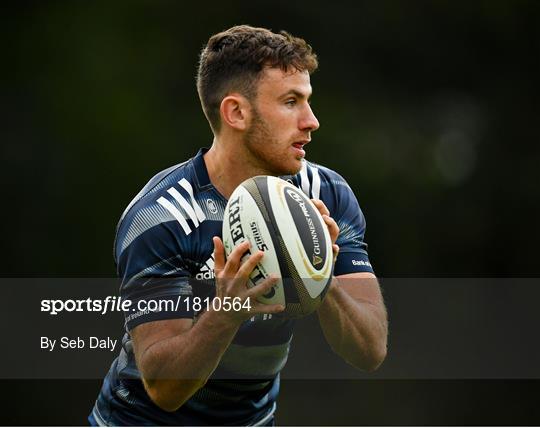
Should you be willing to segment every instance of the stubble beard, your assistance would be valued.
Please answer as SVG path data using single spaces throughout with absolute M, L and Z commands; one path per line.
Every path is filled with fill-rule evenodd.
M 293 175 L 299 173 L 300 167 L 291 165 L 289 160 L 285 157 L 275 153 L 275 149 L 280 147 L 279 143 L 273 136 L 268 125 L 261 116 L 257 110 L 253 107 L 253 115 L 252 122 L 249 128 L 246 132 L 244 143 L 253 164 L 258 174 L 278 176 Z

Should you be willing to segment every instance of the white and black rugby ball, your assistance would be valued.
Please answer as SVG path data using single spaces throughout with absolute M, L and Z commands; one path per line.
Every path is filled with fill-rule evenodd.
M 281 279 L 267 294 L 257 299 L 264 304 L 281 304 L 285 306 L 285 315 L 292 317 L 302 317 L 314 311 L 320 304 L 330 284 L 333 270 L 332 244 L 328 229 L 318 210 L 302 191 L 286 181 L 273 176 L 258 176 L 246 180 L 236 188 L 229 200 L 225 209 L 223 225 L 223 240 L 227 256 L 232 252 L 235 247 L 246 240 L 250 240 L 252 252 L 258 249 L 265 252 L 265 256 L 252 273 L 248 286 L 257 285 L 271 274 L 277 274 Z

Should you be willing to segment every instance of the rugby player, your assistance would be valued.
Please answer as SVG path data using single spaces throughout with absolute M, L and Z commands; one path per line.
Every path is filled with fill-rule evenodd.
M 257 303 L 256 297 L 268 292 L 277 279 L 271 277 L 250 290 L 246 285 L 247 277 L 265 253 L 252 251 L 250 257 L 242 263 L 241 259 L 249 245 L 241 244 L 225 259 L 221 233 L 224 208 L 231 193 L 245 179 L 258 175 L 280 176 L 302 189 L 315 203 L 324 216 L 332 237 L 336 259 L 333 281 L 323 302 L 317 311 L 324 335 L 332 349 L 354 367 L 370 371 L 378 367 L 386 356 L 387 320 L 381 292 L 369 260 L 364 240 L 365 220 L 354 194 L 343 178 L 332 170 L 305 160 L 305 148 L 320 125 L 309 104 L 311 92 L 310 75 L 318 67 L 316 55 L 305 41 L 284 32 L 278 34 L 266 29 L 241 25 L 212 36 L 201 52 L 197 83 L 201 104 L 214 135 L 211 147 L 200 151 L 190 160 L 160 172 L 141 190 L 122 215 L 116 234 L 114 252 L 121 283 L 121 296 L 134 302 L 202 298 L 222 299 L 229 297 L 251 302 L 251 309 L 228 310 L 184 304 L 177 307 L 127 312 L 122 350 L 110 368 L 89 419 L 91 425 L 273 425 L 279 386 L 279 374 L 286 361 L 295 321 L 279 315 L 284 307 Z

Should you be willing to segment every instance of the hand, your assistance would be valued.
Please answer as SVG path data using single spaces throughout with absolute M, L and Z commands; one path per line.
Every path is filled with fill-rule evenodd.
M 312 201 L 318 210 L 326 224 L 328 228 L 331 238 L 334 261 L 336 261 L 339 251 L 339 247 L 336 243 L 337 238 L 339 235 L 340 230 L 337 224 L 334 219 L 330 216 L 330 212 L 326 206 L 321 200 L 317 199 L 312 199 Z
M 220 237 L 213 237 L 214 249 L 214 269 L 216 281 L 216 298 L 223 300 L 225 297 L 236 298 L 240 298 L 242 305 L 248 298 L 251 309 L 242 308 L 239 310 L 234 310 L 226 311 L 222 309 L 223 314 L 228 316 L 232 321 L 240 323 L 259 313 L 279 313 L 285 309 L 283 305 L 269 305 L 258 302 L 257 298 L 265 294 L 277 283 L 278 279 L 276 276 L 270 276 L 256 286 L 249 288 L 247 284 L 250 275 L 257 264 L 261 261 L 264 256 L 264 252 L 259 250 L 250 255 L 249 258 L 242 263 L 242 259 L 245 253 L 249 250 L 250 246 L 248 241 L 243 242 L 236 247 L 226 260 L 224 246 Z

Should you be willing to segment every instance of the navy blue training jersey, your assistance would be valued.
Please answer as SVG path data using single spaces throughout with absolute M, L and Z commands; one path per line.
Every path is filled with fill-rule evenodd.
M 279 373 L 286 362 L 295 321 L 278 315 L 260 314 L 243 323 L 208 382 L 175 412 L 166 412 L 157 407 L 146 394 L 135 363 L 130 331 L 138 325 L 157 320 L 187 318 L 192 319 L 197 315 L 192 305 L 162 306 L 161 310 L 136 310 L 138 301 L 178 301 L 184 299 L 215 297 L 212 236 L 221 236 L 224 210 L 227 201 L 210 182 L 203 156 L 207 149 L 201 149 L 195 157 L 182 164 L 167 169 L 153 177 L 128 206 L 119 223 L 115 243 L 114 254 L 121 282 L 120 293 L 123 299 L 131 299 L 133 309 L 125 313 L 126 329 L 120 353 L 106 377 L 90 418 L 90 422 L 105 425 L 251 425 L 266 421 L 273 412 L 279 388 Z M 330 169 L 305 161 L 298 175 L 282 177 L 298 187 L 309 197 L 323 200 L 341 230 L 337 242 L 340 248 L 334 271 L 335 276 L 356 272 L 373 272 L 364 242 L 365 220 L 353 192 L 342 177 Z

